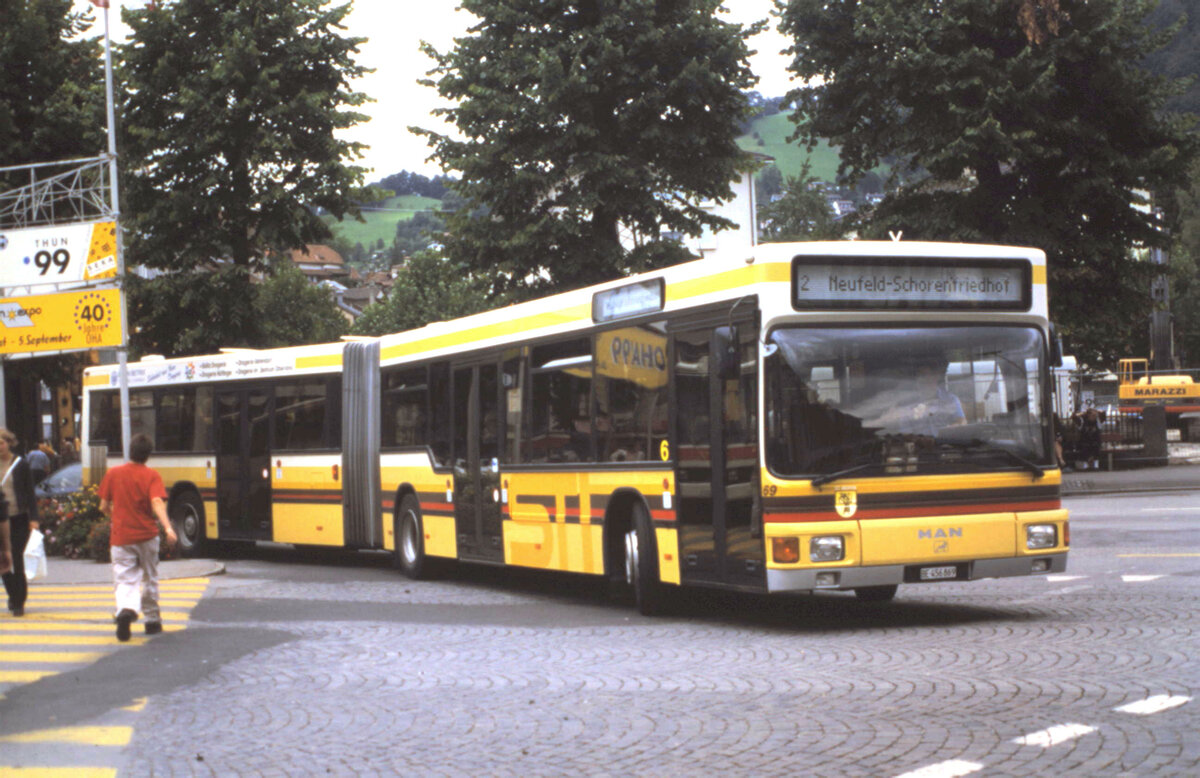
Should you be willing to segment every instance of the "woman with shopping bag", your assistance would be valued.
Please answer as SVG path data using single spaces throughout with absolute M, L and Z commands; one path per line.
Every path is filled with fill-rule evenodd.
M 37 504 L 30 467 L 23 457 L 17 455 L 18 439 L 11 431 L 0 427 L 0 488 L 8 508 L 12 564 L 9 572 L 4 573 L 3 580 L 8 597 L 8 608 L 13 616 L 23 616 L 28 589 L 28 582 L 25 570 L 24 553 L 31 531 L 38 528 Z

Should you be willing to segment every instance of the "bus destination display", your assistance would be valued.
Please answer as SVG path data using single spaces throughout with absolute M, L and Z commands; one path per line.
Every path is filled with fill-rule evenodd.
M 1021 259 L 988 261 L 974 260 L 951 264 L 944 259 L 920 258 L 819 257 L 797 257 L 793 262 L 793 301 L 795 309 L 970 309 L 1027 310 L 1031 303 L 1031 263 Z

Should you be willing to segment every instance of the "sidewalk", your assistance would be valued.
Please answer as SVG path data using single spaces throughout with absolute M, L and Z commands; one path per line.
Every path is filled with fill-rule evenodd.
M 1189 461 L 1165 466 L 1102 471 L 1092 470 L 1064 473 L 1062 477 L 1062 493 L 1064 497 L 1100 494 L 1186 490 L 1200 490 L 1200 463 Z
M 97 584 L 112 584 L 112 570 L 110 564 L 96 562 L 92 560 L 75 560 L 52 556 L 48 560 L 48 578 L 32 582 L 31 587 L 43 585 Z M 224 565 L 218 561 L 206 559 L 180 559 L 159 561 L 159 581 L 187 578 L 205 577 L 223 574 L 225 570 Z

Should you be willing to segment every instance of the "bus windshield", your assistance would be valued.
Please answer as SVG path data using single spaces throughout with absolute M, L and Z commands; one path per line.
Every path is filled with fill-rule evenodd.
M 827 328 L 795 326 L 771 331 L 766 352 L 767 408 L 766 448 L 769 469 L 780 476 L 835 476 L 850 471 L 862 475 L 969 472 L 985 469 L 1026 469 L 1037 473 L 1050 464 L 1050 424 L 1045 415 L 1044 340 L 1037 328 L 1018 326 L 966 326 Z

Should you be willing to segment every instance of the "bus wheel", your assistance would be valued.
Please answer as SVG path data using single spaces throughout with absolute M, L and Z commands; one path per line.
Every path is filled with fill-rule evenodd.
M 649 516 L 645 507 L 640 501 L 631 508 L 632 527 L 625 535 L 625 558 L 626 580 L 632 587 L 638 611 L 646 617 L 666 614 L 668 596 L 659 578 L 656 545 Z
M 894 599 L 898 589 L 898 585 L 885 585 L 859 588 L 854 590 L 856 597 L 865 602 L 888 602 Z
M 429 576 L 429 563 L 424 552 L 424 536 L 419 504 L 415 496 L 410 494 L 404 496 L 394 517 L 395 566 L 411 579 L 419 580 Z
M 169 517 L 178 539 L 177 552 L 180 557 L 188 558 L 197 556 L 205 545 L 204 536 L 204 508 L 199 496 L 193 491 L 186 491 L 170 503 Z

